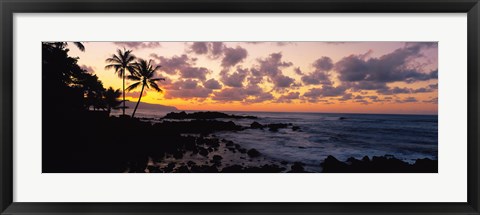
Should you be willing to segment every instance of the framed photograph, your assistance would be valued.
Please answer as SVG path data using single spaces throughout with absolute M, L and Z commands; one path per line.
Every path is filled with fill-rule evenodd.
M 478 139 L 479 5 L 477 0 L 461 1 L 320 1 L 190 1 L 33 1 L 1 1 L 1 93 L 1 214 L 49 214 L 53 213 L 110 214 L 124 213 L 179 214 L 331 214 L 388 213 L 411 214 L 479 214 L 479 158 Z

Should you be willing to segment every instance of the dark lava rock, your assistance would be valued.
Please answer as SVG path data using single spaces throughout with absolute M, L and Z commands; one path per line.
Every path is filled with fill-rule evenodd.
M 213 161 L 220 161 L 224 158 L 222 156 L 218 155 L 214 155 L 213 157 Z
M 167 173 L 172 172 L 176 165 L 176 164 L 172 162 L 170 163 L 164 168 L 163 167 L 164 172 L 165 172 Z
M 155 166 L 147 166 L 147 168 L 149 171 L 149 173 L 156 173 L 160 172 L 159 168 Z
M 262 154 L 260 152 L 255 149 L 251 149 L 247 151 L 247 154 L 251 157 L 258 157 Z
M 323 169 L 323 172 L 329 173 L 344 172 L 346 171 L 348 166 L 345 163 L 341 162 L 334 157 L 330 155 L 323 161 L 324 162 L 320 164 Z
M 224 141 L 226 142 L 226 146 L 229 147 L 233 147 L 234 145 L 233 141 Z
M 282 128 L 286 128 L 290 125 L 289 124 L 281 123 L 275 123 L 273 124 L 268 124 L 267 127 L 268 127 L 270 131 L 275 132 L 276 132 L 280 129 Z
M 323 168 L 323 172 L 336 173 L 434 173 L 438 172 L 438 160 L 431 160 L 427 158 L 423 159 L 417 159 L 414 164 L 410 164 L 398 159 L 391 155 L 386 155 L 384 156 L 374 156 L 371 160 L 366 156 L 359 160 L 354 158 L 350 158 L 345 162 L 338 161 L 337 159 L 332 156 L 328 156 L 321 165 Z
M 223 168 L 221 172 L 226 173 L 243 173 L 244 171 L 242 166 L 240 165 L 233 165 L 231 166 L 230 166 Z
M 191 167 L 191 172 L 196 173 L 218 173 L 218 170 L 216 166 L 214 165 L 210 166 L 206 165 L 198 166 L 196 165 Z
M 270 164 L 272 165 L 267 164 L 260 167 L 248 167 L 244 169 L 244 172 L 247 173 L 277 173 L 281 172 L 285 170 L 285 168 L 281 167 L 277 166 L 279 165 Z
M 189 173 L 190 172 L 187 166 L 183 166 L 179 167 L 176 171 L 178 173 Z
M 304 164 L 300 162 L 293 162 L 295 163 L 291 166 L 291 170 L 288 172 L 293 173 L 304 173 L 305 171 L 303 165 L 304 167 Z
M 207 156 L 209 154 L 208 150 L 202 147 L 200 148 L 199 149 L 199 154 L 203 156 Z
M 256 122 L 253 122 L 250 126 L 250 128 L 255 129 L 262 129 L 265 127 L 259 123 L 255 121 Z
M 194 166 L 192 165 L 196 165 L 196 163 L 192 161 L 188 161 L 187 164 L 189 167 Z
M 176 151 L 173 155 L 173 156 L 175 159 L 179 159 L 183 158 L 183 152 L 181 151 Z
M 178 113 L 172 112 L 167 114 L 163 119 L 213 119 L 224 118 L 241 119 L 245 118 L 248 119 L 255 119 L 258 117 L 252 116 L 247 116 L 231 115 L 219 112 L 210 112 L 212 111 L 202 112 L 187 113 L 183 111 Z
M 231 121 L 226 122 L 222 121 L 210 120 L 194 120 L 190 121 L 165 121 L 153 125 L 154 128 L 168 134 L 201 134 L 206 135 L 218 131 L 239 131 L 245 129 L 241 126 L 237 125 Z
M 292 126 L 292 130 L 295 131 L 300 131 L 300 127 L 298 126 Z
M 247 153 L 247 150 L 245 148 L 241 148 L 237 150 L 239 151 L 239 152 L 243 154 Z
M 220 146 L 219 141 L 218 139 L 214 138 L 207 138 L 203 139 L 204 144 L 211 147 L 216 148 L 218 148 Z

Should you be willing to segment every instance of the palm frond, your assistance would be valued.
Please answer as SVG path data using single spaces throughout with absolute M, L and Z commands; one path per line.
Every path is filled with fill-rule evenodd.
M 136 75 L 129 75 L 125 77 L 127 78 L 127 79 L 135 81 L 140 81 L 141 79 L 142 78 Z
M 162 88 L 161 90 L 158 85 L 152 80 L 150 80 L 148 85 L 147 86 L 149 85 L 158 92 L 162 92 Z
M 153 81 L 166 81 L 166 79 L 164 78 L 156 78 L 152 79 L 149 80 Z
M 128 91 L 130 91 L 137 88 L 141 83 L 142 82 L 136 82 L 132 84 L 125 89 Z
M 78 49 L 83 52 L 85 51 L 85 46 L 80 42 L 73 42 L 75 46 L 77 46 Z

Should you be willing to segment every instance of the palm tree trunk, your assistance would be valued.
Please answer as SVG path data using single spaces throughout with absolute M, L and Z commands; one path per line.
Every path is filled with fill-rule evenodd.
M 125 71 L 124 69 L 122 74 L 123 84 L 123 115 L 125 115 L 125 108 L 126 110 L 125 103 Z
M 139 104 L 143 93 L 144 87 L 146 85 L 145 81 L 142 86 L 141 91 L 139 97 L 139 98 L 136 105 L 132 115 L 132 118 L 134 118 L 134 116 Z

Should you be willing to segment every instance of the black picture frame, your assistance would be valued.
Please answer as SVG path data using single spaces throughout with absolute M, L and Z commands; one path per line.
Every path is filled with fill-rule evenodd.
M 216 0 L 93 0 L 77 1 L 57 0 L 0 0 L 1 20 L 1 36 L 0 45 L 1 49 L 0 68 L 1 92 L 0 96 L 1 128 L 0 160 L 1 164 L 0 175 L 0 214 L 120 214 L 278 214 L 361 214 L 384 213 L 413 214 L 480 214 L 479 203 L 479 142 L 478 99 L 480 87 L 479 75 L 480 47 L 479 23 L 480 5 L 478 0 L 361 0 L 256 0 L 232 0 L 228 1 Z M 467 203 L 257 203 L 253 202 L 247 203 L 21 203 L 13 202 L 13 116 L 13 46 L 13 13 L 84 13 L 175 13 L 184 12 L 201 13 L 205 12 L 216 13 L 256 13 L 260 12 L 271 13 L 281 12 L 290 13 L 337 13 L 341 12 L 354 13 L 464 13 L 468 13 L 468 185 Z

